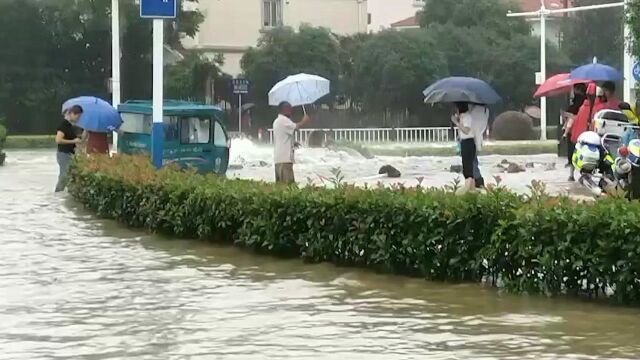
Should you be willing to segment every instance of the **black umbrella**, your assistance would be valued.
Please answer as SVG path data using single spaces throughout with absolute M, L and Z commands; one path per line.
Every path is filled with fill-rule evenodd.
M 501 98 L 490 85 L 483 81 L 478 79 L 466 77 L 450 77 L 440 80 L 433 84 L 423 91 L 425 98 L 425 103 L 443 103 L 464 102 L 482 104 L 493 104 L 501 102 Z

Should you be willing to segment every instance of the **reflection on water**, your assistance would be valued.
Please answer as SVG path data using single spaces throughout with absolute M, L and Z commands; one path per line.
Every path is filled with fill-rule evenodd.
M 248 254 L 237 249 L 200 242 L 165 239 L 121 227 L 112 222 L 96 220 L 66 196 L 51 193 L 56 170 L 51 154 L 40 152 L 12 152 L 8 166 L 0 169 L 0 242 L 2 253 L 0 264 L 0 359 L 422 359 L 473 359 L 640 358 L 640 311 L 570 300 L 506 295 L 476 284 L 448 285 L 326 265 L 307 265 L 295 260 L 283 260 Z

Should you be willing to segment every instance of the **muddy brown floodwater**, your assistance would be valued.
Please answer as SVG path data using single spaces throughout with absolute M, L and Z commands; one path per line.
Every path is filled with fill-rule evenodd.
M 298 261 L 255 256 L 230 247 L 216 246 L 201 242 L 162 238 L 124 228 L 113 222 L 96 219 L 63 194 L 52 194 L 56 174 L 55 157 L 50 151 L 8 152 L 8 163 L 0 171 L 0 359 L 539 359 L 640 359 L 640 310 L 572 300 L 507 295 L 476 284 L 450 285 L 325 265 L 306 265 Z

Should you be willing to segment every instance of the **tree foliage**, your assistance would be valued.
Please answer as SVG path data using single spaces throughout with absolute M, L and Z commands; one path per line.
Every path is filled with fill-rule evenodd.
M 356 53 L 354 70 L 349 81 L 353 85 L 352 94 L 353 99 L 361 101 L 366 109 L 400 111 L 418 106 L 423 107 L 422 100 L 422 91 L 426 85 L 447 74 L 446 65 L 441 52 L 437 51 L 435 39 L 429 33 L 422 31 L 399 32 L 395 31 L 386 31 L 369 38 Z
M 504 15 L 509 11 L 518 11 L 517 3 L 500 0 L 477 1 L 473 0 L 431 0 L 426 3 L 424 11 L 420 14 L 421 26 L 433 35 L 437 42 L 437 49 L 444 53 L 450 75 L 478 77 L 492 84 L 503 97 L 506 106 L 520 108 L 532 101 L 532 95 L 535 89 L 535 73 L 540 70 L 539 55 L 539 38 L 531 36 L 531 28 L 524 18 L 509 18 Z M 547 46 L 547 66 L 549 73 L 559 68 L 563 68 L 569 60 L 553 46 Z
M 212 60 L 198 53 L 193 52 L 187 54 L 183 60 L 166 70 L 165 93 L 167 98 L 181 99 L 204 102 L 205 100 L 207 87 L 210 86 L 210 81 L 221 79 L 223 75 L 220 69 L 223 59 L 219 56 Z
M 624 19 L 629 26 L 630 34 L 630 49 L 632 53 L 636 58 L 640 58 L 640 0 L 630 0 L 628 3 L 627 11 Z
M 512 1 L 498 0 L 427 0 L 425 7 L 420 13 L 420 26 L 428 29 L 431 25 L 438 24 L 442 25 L 449 24 L 459 28 L 472 28 L 491 33 L 495 41 L 502 39 L 508 40 L 517 35 L 529 35 L 531 30 L 527 22 L 521 18 L 512 18 L 504 16 L 510 11 L 514 11 L 519 10 L 517 3 Z
M 259 40 L 257 47 L 251 49 L 243 56 L 241 63 L 244 73 L 251 82 L 255 101 L 260 104 L 266 104 L 268 100 L 268 93 L 273 85 L 287 76 L 298 73 L 312 73 L 329 79 L 333 84 L 337 83 L 340 73 L 340 48 L 338 40 L 328 29 L 311 27 L 304 25 L 297 31 L 288 27 L 278 28 L 265 33 Z
M 620 69 L 622 65 L 624 41 L 623 34 L 623 24 L 624 16 L 622 7 L 577 12 L 565 18 L 562 28 L 563 32 L 562 48 L 574 65 L 580 65 L 591 62 L 593 57 L 597 57 L 599 62 L 608 64 Z M 573 0 L 575 6 L 583 6 L 617 2 L 619 0 Z
M 0 117 L 5 117 L 8 126 L 12 133 L 46 133 L 55 129 L 61 102 L 70 96 L 93 95 L 108 98 L 108 80 L 111 75 L 111 51 L 110 0 L 2 0 L 0 4 L 0 13 L 3 19 L 0 23 Z M 120 1 L 122 48 L 122 98 L 147 98 L 151 96 L 151 61 L 152 29 L 151 22 L 140 18 L 138 5 L 132 0 Z M 196 11 L 181 11 L 176 22 L 167 22 L 165 33 L 167 44 L 175 48 L 180 48 L 180 34 L 194 36 L 204 16 Z M 193 2 L 198 0 L 184 0 Z

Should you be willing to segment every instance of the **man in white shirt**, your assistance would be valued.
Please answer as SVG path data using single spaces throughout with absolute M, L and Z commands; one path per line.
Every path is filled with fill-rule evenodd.
M 281 183 L 290 184 L 295 183 L 295 179 L 293 170 L 294 156 L 294 131 L 304 126 L 312 120 L 306 113 L 300 122 L 296 123 L 291 120 L 291 116 L 294 108 L 287 102 L 282 102 L 279 106 L 279 115 L 273 123 L 274 156 L 275 172 L 275 178 L 277 183 Z

